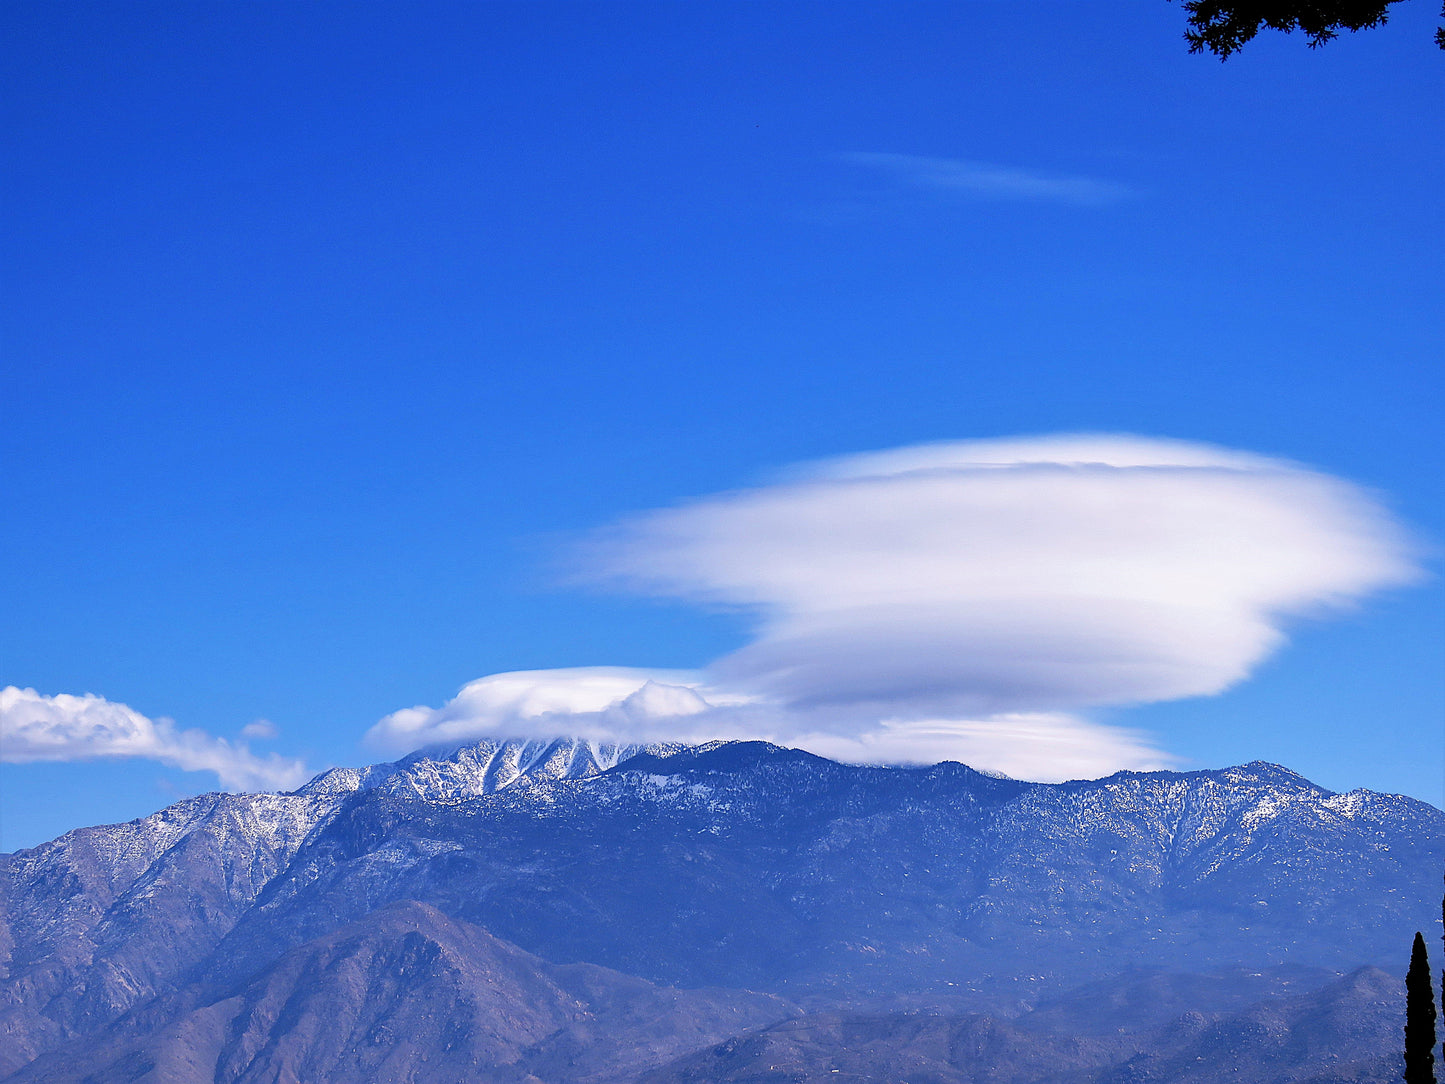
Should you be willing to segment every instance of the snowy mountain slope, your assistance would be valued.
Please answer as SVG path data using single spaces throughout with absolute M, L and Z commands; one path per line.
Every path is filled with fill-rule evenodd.
M 446 803 L 552 780 L 593 777 L 643 748 L 578 741 L 479 742 L 449 750 L 423 750 L 396 763 L 327 771 L 293 794 L 209 794 L 187 799 L 146 818 L 124 824 L 79 829 L 44 845 L 0 858 L 0 947 L 5 967 L 0 986 L 0 1034 L 9 1037 L 0 1053 L 0 1074 L 72 1035 L 82 1034 L 164 990 L 207 957 L 245 909 L 290 860 L 309 834 L 335 816 L 347 798 L 362 790 Z
M 126 824 L 76 830 L 49 844 L 0 858 L 0 876 L 5 886 L 3 922 L 9 947 L 0 992 L 0 1032 L 9 1040 L 0 1047 L 0 1073 L 73 1035 L 84 1034 L 171 985 L 179 975 L 206 958 L 238 918 L 289 862 L 310 832 L 338 811 L 334 799 L 297 795 L 210 795 L 188 799 L 149 817 Z
M 742 985 L 786 991 L 815 986 L 875 990 L 959 986 L 997 993 L 1017 983 L 1075 982 L 1129 963 L 1190 967 L 1291 961 L 1333 967 L 1388 961 L 1434 916 L 1437 872 L 1445 862 L 1445 815 L 1421 802 L 1380 795 L 1335 796 L 1280 768 L 1255 764 L 1220 772 L 1124 774 L 1105 780 L 1045 786 L 987 778 L 956 764 L 909 770 L 850 767 L 754 743 L 736 743 L 712 751 L 636 759 L 592 780 L 553 783 L 445 805 L 388 794 L 351 804 L 304 848 L 227 940 L 231 960 L 281 952 L 290 937 L 313 937 L 339 914 L 356 915 L 397 898 L 422 898 L 554 960 L 588 960 L 664 982 Z

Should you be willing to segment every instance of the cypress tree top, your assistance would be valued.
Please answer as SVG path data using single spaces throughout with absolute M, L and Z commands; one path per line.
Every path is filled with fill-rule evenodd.
M 1436 1013 L 1432 978 L 1423 935 L 1417 931 L 1414 940 L 1406 983 L 1405 1065 L 1403 1075 L 1406 1084 L 1436 1084 L 1433 1068 L 1434 1056 Z

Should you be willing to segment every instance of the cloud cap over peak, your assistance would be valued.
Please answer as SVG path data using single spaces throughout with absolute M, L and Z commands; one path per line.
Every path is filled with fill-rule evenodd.
M 368 731 L 365 744 L 385 752 L 402 753 L 427 745 L 459 742 L 482 737 L 574 737 L 629 741 L 658 739 L 646 726 L 651 719 L 695 714 L 705 703 L 699 699 L 700 675 L 692 671 L 654 670 L 600 666 L 498 673 L 470 682 L 440 709 L 420 705 L 390 713 Z
M 880 719 L 830 710 L 798 710 L 707 683 L 699 672 L 597 667 L 497 673 L 470 683 L 440 708 L 418 706 L 389 714 L 370 729 L 365 740 L 370 747 L 396 754 L 428 746 L 446 746 L 481 738 L 503 739 L 568 737 L 624 744 L 668 742 L 700 743 L 717 739 L 762 739 L 852 763 L 934 763 L 949 759 L 1019 777 L 1053 781 L 1103 775 L 1121 769 L 1150 770 L 1175 766 L 1175 759 L 1155 748 L 1137 732 L 1103 725 L 1065 713 L 1010 713 L 978 719 Z

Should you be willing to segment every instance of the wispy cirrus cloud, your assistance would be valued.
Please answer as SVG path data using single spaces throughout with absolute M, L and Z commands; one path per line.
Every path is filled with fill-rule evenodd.
M 1369 493 L 1343 480 L 1289 462 L 1201 444 L 1118 435 L 1086 434 L 914 446 L 801 466 L 774 482 L 635 516 L 592 536 L 577 552 L 577 578 L 643 594 L 741 608 L 756 619 L 752 642 L 695 673 L 593 668 L 494 675 L 471 684 L 442 708 L 419 707 L 390 715 L 371 730 L 371 742 L 394 751 L 474 736 L 574 735 L 621 742 L 758 736 L 853 761 L 955 760 L 1028 778 L 1060 779 L 1171 763 L 1145 734 L 1088 719 L 1090 709 L 1213 694 L 1237 684 L 1284 643 L 1290 621 L 1332 613 L 1373 592 L 1417 577 L 1416 553 L 1405 532 Z
M 940 196 L 967 199 L 1058 203 L 1082 206 L 1101 206 L 1121 202 L 1137 194 L 1130 187 L 1114 181 L 968 160 L 881 152 L 851 152 L 840 156 L 843 161 L 881 174 L 900 187 L 930 191 Z
M 239 791 L 293 789 L 305 781 L 310 775 L 302 761 L 271 754 L 261 757 L 252 753 L 244 742 L 232 742 L 199 729 L 179 729 L 168 719 L 151 719 L 127 706 L 92 694 L 45 696 L 33 689 L 11 686 L 0 690 L 0 761 L 14 763 L 87 760 L 105 758 L 145 758 L 187 771 L 214 772 L 223 788 Z

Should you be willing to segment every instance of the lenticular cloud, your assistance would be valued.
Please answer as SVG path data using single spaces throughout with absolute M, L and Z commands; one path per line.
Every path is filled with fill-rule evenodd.
M 634 590 L 749 608 L 759 615 L 755 641 L 711 666 L 712 677 L 798 709 L 830 707 L 845 716 L 950 716 L 1067 710 L 1217 693 L 1242 679 L 1278 645 L 1289 619 L 1319 613 L 1415 576 L 1415 563 L 1401 531 L 1371 496 L 1351 484 L 1286 462 L 1201 445 L 1119 436 L 1080 436 L 928 445 L 817 463 L 774 485 L 731 493 L 636 517 L 599 538 L 588 554 L 593 573 Z
M 743 609 L 756 617 L 753 641 L 695 674 L 602 668 L 495 675 L 471 684 L 442 709 L 414 708 L 386 717 L 369 734 L 373 745 L 399 749 L 469 736 L 565 734 L 628 741 L 760 736 L 851 761 L 929 762 L 949 758 L 1030 778 L 1053 779 L 1168 766 L 1173 760 L 1136 731 L 1099 725 L 1078 712 L 1216 693 L 1240 681 L 1283 642 L 1289 621 L 1326 613 L 1419 575 L 1412 545 L 1377 500 L 1350 483 L 1287 462 L 1201 444 L 1123 436 L 1083 435 L 922 445 L 804 465 L 775 482 L 637 516 L 591 538 L 579 551 L 580 578 L 636 592 Z

